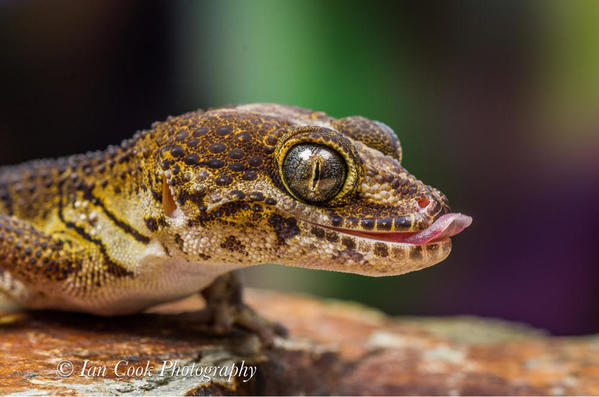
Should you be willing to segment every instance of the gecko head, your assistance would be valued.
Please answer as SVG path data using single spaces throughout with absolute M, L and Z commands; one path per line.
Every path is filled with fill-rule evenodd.
M 382 123 L 357 116 L 335 119 L 322 113 L 284 105 L 254 104 L 189 113 L 157 125 L 157 132 L 161 137 L 157 161 L 163 178 L 161 203 L 166 221 L 158 232 L 164 239 L 175 239 L 180 254 L 192 262 L 232 264 L 241 266 L 265 263 L 275 263 L 376 276 L 400 274 L 430 266 L 445 259 L 451 251 L 451 238 L 470 225 L 471 217 L 450 212 L 447 198 L 438 190 L 424 184 L 403 168 L 401 147 L 394 132 Z

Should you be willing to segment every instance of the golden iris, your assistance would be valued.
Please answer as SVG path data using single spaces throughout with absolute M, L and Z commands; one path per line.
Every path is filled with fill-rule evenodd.
M 283 162 L 282 169 L 286 184 L 294 196 L 309 203 L 324 203 L 334 198 L 341 190 L 345 182 L 347 174 L 347 165 L 342 156 L 336 151 L 326 146 L 315 143 L 302 143 L 294 146 L 288 151 Z

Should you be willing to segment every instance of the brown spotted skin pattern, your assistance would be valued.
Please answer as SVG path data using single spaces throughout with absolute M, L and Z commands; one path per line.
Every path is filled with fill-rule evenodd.
M 401 162 L 402 154 L 400 143 L 392 129 L 386 125 L 380 122 L 367 119 L 361 116 L 352 116 L 333 121 L 332 125 L 346 136 L 363 143 L 372 148 L 376 149 L 385 155 L 388 155 Z
M 219 276 L 237 268 L 265 263 L 274 263 L 377 276 L 402 274 L 438 263 L 450 253 L 450 239 L 419 246 L 374 240 L 343 232 L 421 231 L 450 210 L 445 195 L 417 180 L 401 166 L 401 147 L 393 131 L 382 123 L 355 116 L 337 119 L 307 109 L 273 104 L 252 104 L 192 112 L 154 124 L 150 130 L 138 132 L 133 138 L 107 150 L 56 160 L 39 161 L 0 169 L 0 291 L 32 307 L 86 311 L 101 314 L 126 314 L 200 291 Z M 295 143 L 313 142 L 336 150 L 347 163 L 347 178 L 340 192 L 329 202 L 317 205 L 307 204 L 290 192 L 280 174 L 285 152 Z

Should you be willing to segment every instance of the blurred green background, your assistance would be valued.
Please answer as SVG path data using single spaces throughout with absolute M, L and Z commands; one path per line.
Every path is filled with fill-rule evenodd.
M 593 1 L 410 2 L 308 1 L 68 1 L 64 0 L 14 1 L 0 1 L 0 164 L 104 148 L 167 116 L 195 109 L 238 103 L 277 102 L 321 110 L 338 117 L 358 114 L 385 122 L 396 131 L 402 143 L 406 169 L 447 194 L 454 209 L 474 216 L 474 225 L 454 240 L 453 254 L 440 265 L 401 277 L 372 278 L 267 265 L 243 271 L 249 285 L 363 302 L 393 314 L 443 315 L 474 314 L 522 321 L 561 334 L 599 332 L 599 261 L 597 251 L 599 224 L 599 5 Z

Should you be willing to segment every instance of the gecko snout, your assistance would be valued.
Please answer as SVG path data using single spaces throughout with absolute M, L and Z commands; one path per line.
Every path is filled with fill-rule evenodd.
M 417 199 L 417 204 L 424 216 L 429 219 L 431 223 L 432 223 L 442 216 L 451 212 L 451 211 L 447 197 L 441 192 L 433 188 L 429 188 L 428 191 Z

